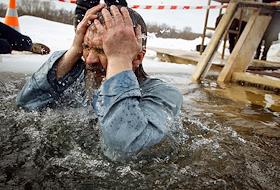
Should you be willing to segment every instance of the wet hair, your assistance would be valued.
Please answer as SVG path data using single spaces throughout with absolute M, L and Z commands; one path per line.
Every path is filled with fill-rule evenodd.
M 118 5 L 127 7 L 127 3 L 126 0 L 104 0 L 105 4 L 108 6 L 114 5 Z
M 142 45 L 144 49 L 146 48 L 147 36 L 147 27 L 143 19 L 140 14 L 130 8 L 126 7 L 128 10 L 130 17 L 131 17 L 134 29 L 135 29 L 137 25 L 139 25 L 141 26 L 142 40 Z M 99 12 L 97 13 L 98 19 L 104 26 L 105 22 L 103 16 L 101 12 Z M 117 6 L 119 9 L 123 6 Z M 108 6 L 107 8 L 110 13 L 110 10 Z
M 77 7 L 76 5 L 74 20 L 73 21 L 73 23 L 76 31 L 77 26 L 81 21 L 86 13 L 87 10 L 91 8 L 100 4 L 100 0 L 77 0 L 76 3 Z M 112 5 L 118 5 L 122 6 L 127 7 L 127 3 L 126 0 L 104 0 L 105 3 L 108 7 Z
M 127 7 L 130 17 L 131 17 L 134 28 L 135 29 L 137 25 L 139 25 L 141 26 L 142 40 L 142 47 L 144 51 L 146 50 L 147 36 L 147 27 L 145 22 L 139 13 L 138 13 L 132 9 Z M 148 75 L 147 74 L 144 70 L 142 64 L 139 65 L 139 66 L 134 72 L 137 77 L 138 81 L 146 79 Z M 97 13 L 98 19 L 101 23 L 102 24 L 104 24 L 104 19 L 100 11 Z M 123 6 L 117 6 L 119 9 Z M 108 9 L 110 13 L 110 11 L 109 7 L 106 8 Z

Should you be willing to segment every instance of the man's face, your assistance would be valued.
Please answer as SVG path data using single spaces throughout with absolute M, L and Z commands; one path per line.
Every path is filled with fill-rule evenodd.
M 102 35 L 98 33 L 94 25 L 91 25 L 87 30 L 87 31 L 84 38 L 83 49 L 83 57 L 86 64 L 86 69 L 89 70 L 95 71 L 97 70 L 102 71 L 102 72 L 105 76 L 105 72 L 107 67 L 107 58 L 105 54 L 104 53 L 102 43 Z
M 93 23 L 92 25 L 88 27 L 87 31 L 84 37 L 83 48 L 83 57 L 86 64 L 86 70 L 94 71 L 101 71 L 103 77 L 106 75 L 107 64 L 108 64 L 107 58 L 103 50 L 103 47 L 102 34 L 97 32 L 97 30 L 94 25 Z M 145 54 L 145 50 L 142 50 L 134 60 L 133 59 L 132 65 L 132 69 L 135 71 L 139 66 L 141 64 Z

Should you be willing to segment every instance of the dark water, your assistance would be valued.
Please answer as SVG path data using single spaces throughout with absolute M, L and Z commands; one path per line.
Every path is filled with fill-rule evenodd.
M 15 107 L 15 96 L 24 83 L 27 77 L 19 74 L 0 73 L 0 104 L 0 189 L 276 189 L 280 189 L 280 124 L 279 112 L 259 106 L 252 105 L 223 98 L 215 93 L 216 85 L 210 81 L 200 85 L 185 81 L 186 76 L 180 75 L 156 74 L 158 76 L 174 84 L 184 93 L 184 102 L 181 119 L 184 123 L 178 127 L 178 134 L 173 133 L 177 143 L 171 145 L 163 142 L 137 160 L 132 160 L 125 162 L 112 162 L 102 155 L 99 142 L 99 133 L 95 118 L 86 110 L 77 108 L 57 109 L 50 109 L 40 112 L 25 112 Z

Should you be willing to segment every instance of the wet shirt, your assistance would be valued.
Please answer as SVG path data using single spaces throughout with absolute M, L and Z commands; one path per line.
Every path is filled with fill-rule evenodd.
M 133 71 L 124 71 L 117 74 L 105 81 L 93 96 L 92 105 L 101 127 L 101 136 L 104 146 L 104 154 L 112 159 L 126 158 L 140 151 L 158 143 L 165 138 L 169 130 L 169 125 L 179 112 L 182 104 L 182 96 L 176 88 L 158 79 L 148 78 L 141 82 L 138 81 Z M 52 105 L 76 80 L 82 80 L 83 76 L 84 64 L 82 60 L 78 61 L 75 68 L 58 81 L 55 76 L 55 66 L 58 60 L 62 57 L 65 52 L 62 51 L 53 53 L 53 54 L 41 67 L 36 73 L 34 73 L 17 96 L 17 105 L 29 110 L 37 110 Z

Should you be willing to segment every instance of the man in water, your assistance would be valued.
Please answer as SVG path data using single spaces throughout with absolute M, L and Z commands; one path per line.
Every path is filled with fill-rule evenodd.
M 65 96 L 69 96 L 69 93 L 77 93 L 73 87 L 75 84 L 79 84 L 85 82 L 85 87 L 89 93 L 87 95 L 100 124 L 101 136 L 104 147 L 104 154 L 112 159 L 127 158 L 160 142 L 165 139 L 170 131 L 170 123 L 178 114 L 182 104 L 182 96 L 177 89 L 158 79 L 154 79 L 147 76 L 142 67 L 142 63 L 146 50 L 146 37 L 147 31 L 145 23 L 140 15 L 131 9 L 124 7 L 118 7 L 114 5 L 107 8 L 100 4 L 88 10 L 83 19 L 77 27 L 73 43 L 68 51 L 55 52 L 49 59 L 31 78 L 25 85 L 17 97 L 17 105 L 28 110 L 37 110 L 49 106 L 59 106 L 59 100 L 63 100 Z M 65 89 L 73 88 L 72 92 Z

